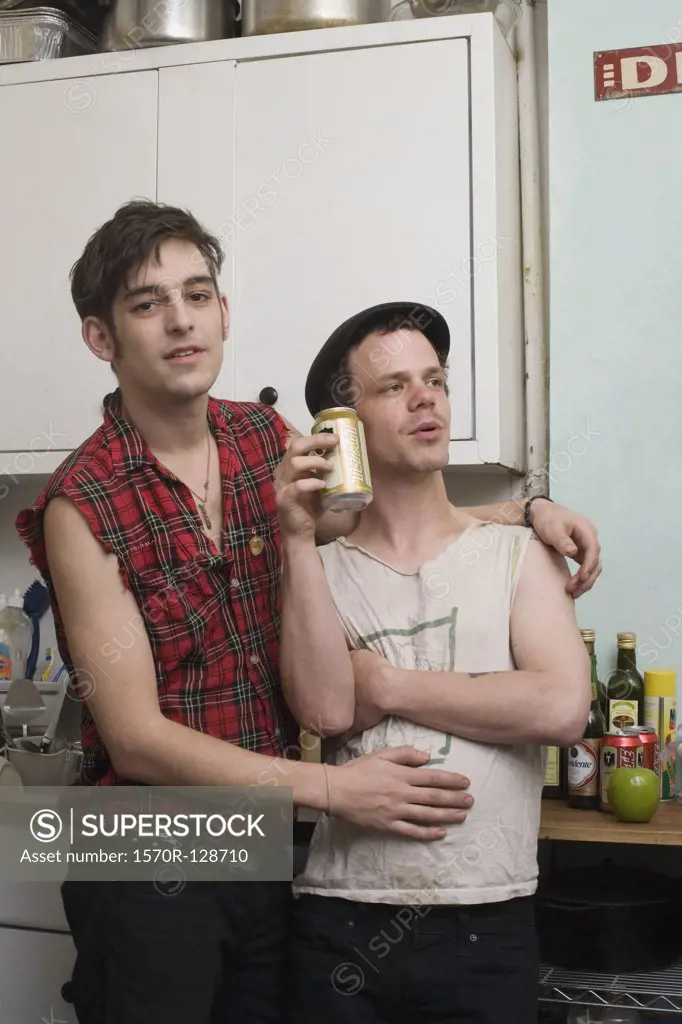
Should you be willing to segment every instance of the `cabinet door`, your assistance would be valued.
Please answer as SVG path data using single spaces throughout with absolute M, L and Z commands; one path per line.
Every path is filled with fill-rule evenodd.
M 465 40 L 456 39 L 264 60 L 237 66 L 236 185 L 233 230 L 235 253 L 234 337 L 236 398 L 256 401 L 263 386 L 274 386 L 279 396 L 276 408 L 301 431 L 311 424 L 304 400 L 304 381 L 311 361 L 332 330 L 347 317 L 372 304 L 392 300 L 423 301 L 440 307 L 452 331 L 450 371 L 453 415 L 452 438 L 472 438 L 472 332 L 470 263 L 471 239 L 468 50 Z
M 233 227 L 232 216 L 234 189 L 234 136 L 235 62 L 224 61 L 159 69 L 158 200 L 190 210 L 220 241 L 226 255 L 219 283 L 231 306 L 234 293 Z M 222 369 L 212 389 L 216 397 L 234 399 L 233 370 L 234 352 L 231 334 L 226 344 Z
M 78 1024 L 74 1007 L 64 1002 L 61 996 L 61 986 L 71 979 L 75 958 L 73 942 L 70 935 L 17 929 L 8 929 L 0 927 L 0 1018 L 4 1024 L 43 1022 L 55 1024 Z
M 0 136 L 3 154 L 0 163 L 0 335 L 3 345 L 3 409 L 0 451 L 73 450 L 100 423 L 103 396 L 117 385 L 111 369 L 89 352 L 81 338 L 80 320 L 71 301 L 69 272 L 93 231 L 112 215 L 120 204 L 134 197 L 156 198 L 157 75 L 156 71 L 0 87 Z

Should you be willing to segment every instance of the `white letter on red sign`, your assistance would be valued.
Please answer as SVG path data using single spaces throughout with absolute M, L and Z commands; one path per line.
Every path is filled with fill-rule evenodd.
M 621 78 L 622 88 L 629 90 L 654 87 L 664 82 L 668 74 L 668 68 L 665 61 L 660 58 L 642 55 L 641 56 L 624 58 L 621 61 Z M 640 82 L 638 71 L 641 64 L 649 65 L 650 74 L 646 80 Z

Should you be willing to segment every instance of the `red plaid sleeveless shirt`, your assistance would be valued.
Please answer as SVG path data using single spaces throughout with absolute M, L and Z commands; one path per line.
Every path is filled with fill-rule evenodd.
M 35 503 L 20 513 L 15 524 L 50 592 L 60 653 L 71 677 L 75 676 L 45 555 L 42 521 L 47 502 L 58 495 L 68 497 L 81 511 L 101 545 L 117 557 L 121 575 L 137 600 L 142 620 L 102 649 L 102 666 L 111 665 L 145 628 L 155 660 L 159 703 L 162 713 L 172 720 L 253 751 L 276 756 L 299 757 L 298 729 L 283 699 L 279 680 L 280 576 L 281 548 L 272 474 L 285 452 L 287 432 L 283 419 L 267 405 L 209 400 L 208 419 L 219 450 L 224 502 L 223 554 L 203 534 L 189 489 L 158 462 L 134 427 L 122 418 L 119 390 L 105 398 L 103 424 L 59 468 Z M 83 784 L 121 784 L 85 703 L 82 710 Z

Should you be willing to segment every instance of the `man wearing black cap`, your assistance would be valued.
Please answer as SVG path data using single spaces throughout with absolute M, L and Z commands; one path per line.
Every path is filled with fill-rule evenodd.
M 305 389 L 306 404 L 313 417 L 322 409 L 338 406 L 354 406 L 368 382 L 373 380 L 387 365 L 392 350 L 399 346 L 405 331 L 419 330 L 432 344 L 442 365 L 446 364 L 450 346 L 449 328 L 441 314 L 427 305 L 411 302 L 390 302 L 371 307 L 349 318 L 333 332 L 316 357 L 308 373 Z M 600 549 L 593 524 L 584 516 L 539 495 L 526 499 L 517 499 L 466 509 L 478 518 L 502 524 L 531 526 L 539 538 L 562 554 L 579 562 L 581 567 L 567 580 L 566 591 L 576 598 L 590 590 L 601 572 Z M 356 377 L 349 374 L 348 357 L 353 348 L 377 326 L 381 331 L 369 354 L 368 363 Z M 298 434 L 293 456 L 307 455 L 315 446 L 311 439 L 304 440 Z M 339 517 L 339 534 L 351 530 L 352 516 Z M 391 324 L 395 329 L 388 332 L 386 324 Z
M 443 317 L 426 307 L 400 303 L 371 308 L 346 322 L 331 336 L 312 366 L 305 391 L 311 414 L 339 402 L 340 392 L 354 405 L 364 427 L 375 495 L 351 534 L 316 549 L 314 537 L 326 462 L 301 440 L 293 474 L 277 488 L 284 552 L 281 669 L 285 695 L 301 725 L 334 739 L 333 763 L 343 764 L 373 751 L 408 744 L 430 752 L 429 765 L 465 775 L 470 796 L 456 823 L 434 828 L 435 843 L 414 843 L 415 827 L 408 810 L 391 837 L 349 824 L 334 815 L 334 784 L 328 790 L 329 811 L 318 822 L 305 869 L 295 882 L 296 907 L 289 976 L 292 994 L 288 1024 L 374 1024 L 405 1019 L 415 1024 L 475 1021 L 479 1024 L 534 1024 L 537 1019 L 537 958 L 532 899 L 537 883 L 537 842 L 546 744 L 569 745 L 581 737 L 590 702 L 590 666 L 575 618 L 565 559 L 537 540 L 530 526 L 488 524 L 449 503 L 442 471 L 448 462 L 450 410 L 446 379 L 449 333 Z

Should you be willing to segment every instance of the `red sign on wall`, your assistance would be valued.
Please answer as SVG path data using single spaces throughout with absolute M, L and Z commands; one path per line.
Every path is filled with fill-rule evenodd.
M 627 98 L 682 91 L 682 43 L 676 44 L 671 43 L 645 47 L 599 52 L 594 54 L 595 96 L 596 101 Z

